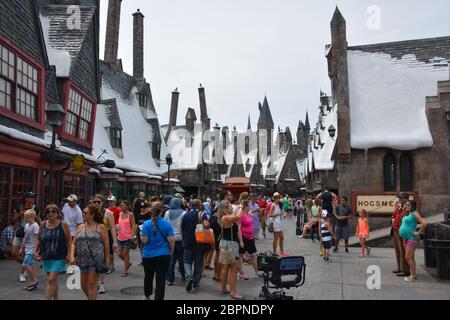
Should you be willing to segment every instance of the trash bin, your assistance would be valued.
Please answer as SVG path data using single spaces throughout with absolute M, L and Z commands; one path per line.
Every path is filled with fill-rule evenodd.
M 426 267 L 433 268 L 437 268 L 437 274 L 440 279 L 450 279 L 450 265 L 449 261 L 450 257 L 450 225 L 446 224 L 439 223 L 435 224 L 429 224 L 425 232 L 425 236 L 424 240 L 425 244 L 425 263 Z

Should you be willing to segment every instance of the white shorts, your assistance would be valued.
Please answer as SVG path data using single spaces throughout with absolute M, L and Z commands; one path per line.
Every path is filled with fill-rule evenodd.
M 277 223 L 276 220 L 273 225 L 274 227 L 274 232 L 283 232 L 283 225 L 281 223 Z

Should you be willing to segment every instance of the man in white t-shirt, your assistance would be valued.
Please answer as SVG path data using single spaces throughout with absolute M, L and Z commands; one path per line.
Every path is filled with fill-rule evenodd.
M 68 204 L 66 204 L 62 210 L 63 218 L 64 216 L 64 221 L 69 224 L 72 239 L 75 235 L 76 230 L 79 225 L 83 224 L 84 220 L 83 221 L 82 211 L 78 205 L 77 204 L 78 199 L 76 195 L 71 195 L 66 199 L 68 200 Z

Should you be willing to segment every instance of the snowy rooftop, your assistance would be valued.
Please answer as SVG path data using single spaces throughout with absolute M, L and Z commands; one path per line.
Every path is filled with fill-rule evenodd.
M 133 87 L 129 95 L 125 101 L 122 94 L 111 87 L 104 75 L 102 90 L 104 100 L 112 99 L 116 99 L 115 107 L 118 114 L 114 117 L 120 117 L 120 123 L 123 128 L 122 135 L 122 145 L 123 157 L 117 155 L 111 145 L 108 130 L 111 126 L 109 109 L 110 105 L 99 104 L 97 109 L 93 155 L 100 154 L 104 148 L 107 152 L 107 158 L 115 161 L 118 169 L 132 171 L 131 176 L 138 176 L 159 175 L 166 171 L 166 166 L 158 166 L 152 156 L 152 146 L 150 142 L 153 136 L 153 128 L 147 121 L 141 110 L 136 96 L 137 88 Z M 161 158 L 165 158 L 166 147 L 161 146 Z
M 436 95 L 436 87 L 437 81 L 449 79 L 449 69 L 448 64 L 436 63 L 434 58 L 432 62 L 419 61 L 415 55 L 408 54 L 398 58 L 389 53 L 367 52 L 356 50 L 348 50 L 348 58 L 351 124 L 351 146 L 355 149 L 369 149 L 383 147 L 401 150 L 412 150 L 425 147 L 431 147 L 433 143 L 425 111 L 426 97 Z

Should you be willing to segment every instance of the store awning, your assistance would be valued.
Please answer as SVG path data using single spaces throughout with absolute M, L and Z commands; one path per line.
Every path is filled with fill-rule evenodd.
M 186 191 L 182 188 L 179 186 L 175 186 L 174 189 L 176 192 L 181 193 L 186 193 Z

